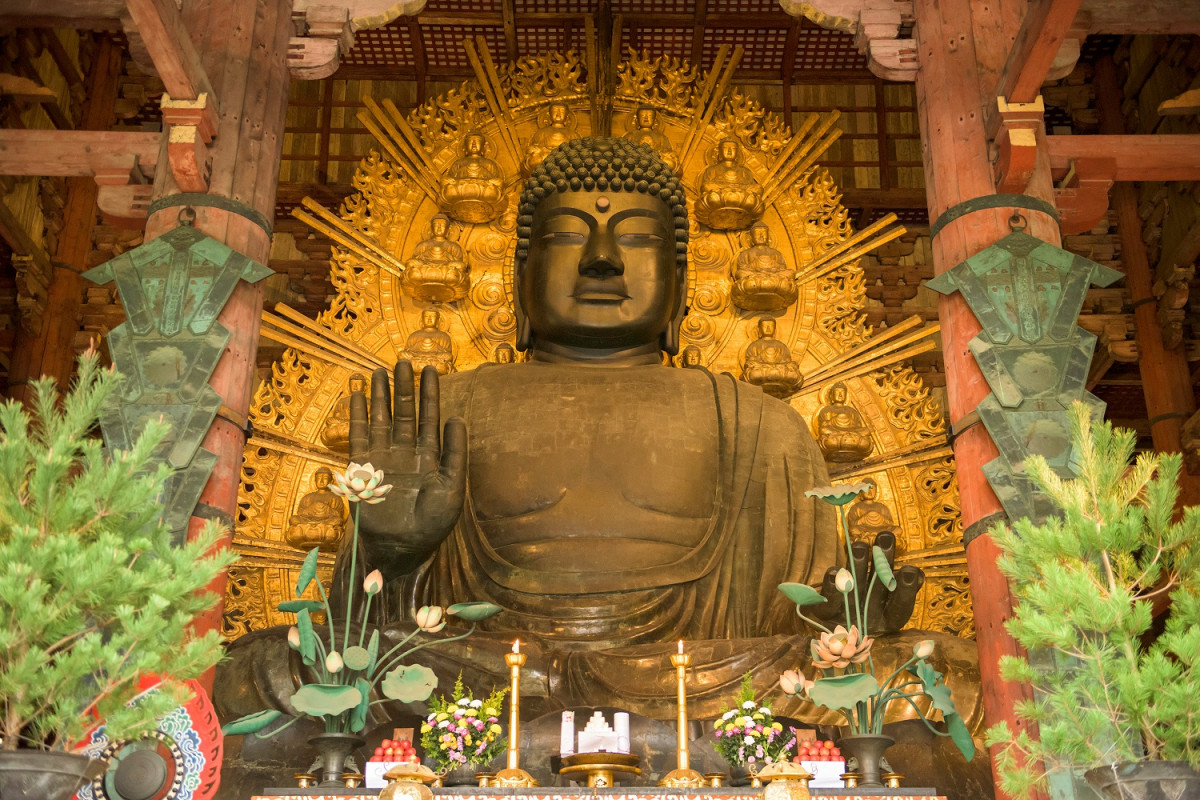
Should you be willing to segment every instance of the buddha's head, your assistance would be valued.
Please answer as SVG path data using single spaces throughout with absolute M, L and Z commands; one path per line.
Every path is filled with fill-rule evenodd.
M 438 239 L 443 239 L 447 237 L 449 226 L 449 221 L 448 217 L 442 214 L 436 214 L 431 221 L 431 230 L 433 238 Z
M 515 353 L 513 347 L 506 343 L 502 343 L 495 348 L 493 355 L 493 362 L 500 364 L 510 364 L 514 362 L 515 358 Z
M 435 309 L 429 308 L 431 309 L 425 309 L 422 314 L 422 327 L 428 329 L 434 329 L 438 328 L 439 316 L 439 312 Z
M 551 123 L 556 127 L 563 127 L 567 120 L 569 112 L 567 106 L 561 103 L 553 103 L 549 109 L 549 115 Z
M 694 345 L 689 345 L 682 351 L 682 359 L 684 367 L 697 367 L 701 365 L 702 355 L 700 349 Z
M 566 142 L 552 151 L 526 181 L 517 216 L 516 305 L 518 320 L 518 349 L 558 353 L 583 360 L 665 351 L 674 356 L 678 351 L 678 329 L 685 313 L 688 222 L 683 185 L 652 148 L 619 138 L 587 137 Z
M 727 164 L 732 164 L 737 162 L 740 154 L 740 146 L 737 140 L 733 138 L 725 138 L 720 141 L 718 145 L 718 155 L 720 160 Z
M 657 111 L 652 107 L 648 106 L 640 106 L 636 112 L 636 126 L 640 129 L 647 130 L 653 128 L 656 122 Z
M 327 467 L 319 467 L 314 473 L 312 479 L 314 487 L 318 490 L 323 490 L 332 482 L 332 471 Z
M 349 376 L 349 386 L 351 393 L 360 393 L 365 391 L 366 379 L 362 373 L 354 372 Z
M 776 320 L 771 317 L 761 317 L 758 322 L 758 326 L 760 338 L 774 338 L 776 330 Z
M 847 400 L 848 390 L 845 383 L 839 381 L 835 383 L 830 387 L 827 399 L 827 403 L 834 405 L 845 405 Z
M 757 246 L 767 246 L 770 242 L 770 234 L 768 226 L 760 222 L 753 225 L 751 229 L 751 236 L 753 244 Z
M 465 137 L 464 144 L 464 153 L 469 156 L 479 156 L 483 154 L 485 147 L 485 141 L 483 135 L 477 132 L 471 132 Z
M 876 499 L 878 492 L 878 485 L 875 479 L 870 477 L 866 477 L 863 482 L 867 487 L 859 498 L 868 501 L 872 501 Z

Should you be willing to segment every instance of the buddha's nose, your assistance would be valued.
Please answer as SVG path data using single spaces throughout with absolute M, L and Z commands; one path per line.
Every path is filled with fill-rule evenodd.
M 605 230 L 595 231 L 589 238 L 579 263 L 579 272 L 581 276 L 600 279 L 624 275 L 624 265 L 613 235 Z

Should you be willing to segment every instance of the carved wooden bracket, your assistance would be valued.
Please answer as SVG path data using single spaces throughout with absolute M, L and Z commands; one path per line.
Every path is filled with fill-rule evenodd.
M 1153 286 L 1153 295 L 1158 298 L 1157 311 L 1157 318 L 1161 331 L 1163 346 L 1168 349 L 1178 348 L 1183 342 L 1183 328 L 1189 296 L 1189 285 L 1195 274 L 1195 265 L 1180 266 L 1176 265 L 1167 276 L 1155 282 Z
M 1060 228 L 1064 235 L 1083 233 L 1095 227 L 1106 215 L 1109 203 L 1108 194 L 1116 175 L 1116 163 L 1114 159 L 1104 158 L 1079 158 L 1072 161 L 1067 175 L 1055 191 L 1055 204 L 1060 214 Z
M 208 154 L 208 149 L 197 126 L 189 125 L 172 125 L 168 132 L 168 154 L 172 173 L 181 192 L 199 193 L 207 191 L 211 169 L 211 161 Z
M 314 80 L 330 77 L 338 68 L 342 59 L 354 46 L 354 33 L 358 30 L 376 28 L 386 24 L 403 15 L 412 16 L 424 9 L 426 0 L 347 0 L 341 3 L 325 4 L 308 0 L 296 0 L 292 17 L 298 33 L 288 41 L 288 64 L 291 75 L 297 79 Z
M 854 34 L 859 52 L 868 55 L 868 66 L 871 72 L 879 77 L 894 81 L 914 81 L 919 66 L 915 39 L 900 37 L 901 27 L 912 24 L 914 17 L 912 0 L 779 0 L 783 10 L 792 16 L 803 17 L 825 28 Z
M 104 185 L 100 187 L 97 199 L 98 209 L 105 223 L 117 228 L 136 230 L 144 229 L 152 196 L 153 187 L 149 185 L 135 185 Z
M 1008 103 L 1004 97 L 997 98 L 998 111 L 1001 125 L 996 137 L 997 159 L 994 166 L 998 191 L 1004 193 L 1023 194 L 1036 166 L 1037 154 L 1037 131 L 1043 125 L 1044 104 L 1040 95 L 1033 103 Z

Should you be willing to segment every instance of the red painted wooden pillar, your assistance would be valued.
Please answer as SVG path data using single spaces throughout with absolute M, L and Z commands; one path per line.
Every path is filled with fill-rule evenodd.
M 996 193 L 983 117 L 985 105 L 995 104 L 996 66 L 981 61 L 1003 57 L 1007 48 L 975 49 L 975 30 L 988 30 L 993 37 L 1019 23 L 1019 16 L 1006 12 L 1001 3 L 984 5 L 951 0 L 916 0 L 914 8 L 920 68 L 915 82 L 930 220 L 960 203 Z M 1003 626 L 1013 607 L 1007 581 L 995 566 L 999 550 L 985 531 L 989 519 L 1001 512 L 1001 506 L 980 468 L 999 454 L 982 423 L 971 424 L 969 416 L 990 390 L 967 345 L 982 329 L 961 294 L 955 293 L 938 301 L 946 370 L 949 419 L 956 429 L 954 448 L 963 522 L 969 542 L 966 551 L 976 625 L 984 709 L 988 725 L 1006 721 L 1019 728 L 1012 709 L 1015 702 L 1028 696 L 1028 687 L 1001 681 L 998 664 L 1001 657 L 1021 650 Z M 946 225 L 932 241 L 935 274 L 940 274 L 1008 234 L 1010 208 L 974 212 Z M 1061 242 L 1056 222 L 1043 213 L 1022 209 L 1030 233 L 1052 243 Z M 1048 160 L 1044 155 L 1026 193 L 1053 201 Z
M 219 101 L 219 126 L 210 148 L 212 166 L 208 196 L 232 200 L 273 221 L 289 85 L 287 47 L 291 29 L 291 0 L 201 0 L 185 5 L 184 18 Z M 209 383 L 223 397 L 223 406 L 201 446 L 218 455 L 218 462 L 199 500 L 200 507 L 228 521 L 231 539 L 245 439 L 244 423 L 254 385 L 262 289 L 240 281 L 218 320 L 231 331 L 231 339 Z M 267 232 L 243 215 L 226 209 L 195 205 L 197 229 L 260 263 L 267 263 L 271 244 Z M 181 205 L 155 211 L 147 222 L 146 241 L 150 240 L 176 227 Z M 155 200 L 180 193 L 163 156 L 156 176 Z M 220 629 L 222 609 L 219 604 L 200 625 L 201 629 Z M 193 516 L 190 531 L 193 535 L 204 522 Z M 225 577 L 211 588 L 223 597 Z

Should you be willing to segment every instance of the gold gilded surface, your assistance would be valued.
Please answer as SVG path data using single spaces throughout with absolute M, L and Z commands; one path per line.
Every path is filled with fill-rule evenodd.
M 344 459 L 345 397 L 349 377 L 415 354 L 447 373 L 512 359 L 517 324 L 513 311 L 512 263 L 516 240 L 515 208 L 531 148 L 560 137 L 591 136 L 594 117 L 584 64 L 578 54 L 553 54 L 490 70 L 490 57 L 474 56 L 482 82 L 473 79 L 404 116 L 388 101 L 368 101 L 360 116 L 377 139 L 352 181 L 356 190 L 338 209 L 326 210 L 309 201 L 297 215 L 335 238 L 330 277 L 337 294 L 317 320 L 268 333 L 290 347 L 252 398 L 254 432 L 245 453 L 235 541 L 244 560 L 232 570 L 226 597 L 225 633 L 231 637 L 292 619 L 274 607 L 288 597 L 304 554 L 286 541 L 287 526 L 319 467 Z M 904 360 L 933 347 L 932 329 L 901 325 L 874 333 L 862 320 L 866 292 L 858 258 L 902 231 L 889 218 L 854 232 L 835 183 L 818 160 L 837 135 L 836 115 L 808 117 L 795 132 L 732 86 L 720 64 L 711 75 L 677 59 L 631 54 L 617 66 L 611 132 L 653 140 L 672 151 L 695 212 L 708 172 L 710 189 L 737 189 L 744 222 L 739 230 L 720 230 L 693 219 L 689 247 L 689 309 L 682 327 L 680 368 L 686 359 L 717 373 L 741 374 L 766 318 L 804 381 L 787 401 L 812 424 L 834 383 L 844 384 L 864 458 L 828 464 L 834 481 L 875 478 L 878 500 L 896 521 L 898 562 L 921 565 L 929 575 L 910 626 L 973 636 L 955 478 L 941 406 Z M 783 309 L 750 310 L 733 301 L 736 276 L 746 264 L 791 272 Z M 449 284 L 460 261 L 469 287 L 440 299 L 405 284 L 405 266 L 416 256 L 442 265 Z M 438 257 L 429 258 L 436 214 L 451 216 Z M 722 142 L 736 143 L 734 158 L 721 160 Z M 320 566 L 327 577 L 333 558 L 322 554 Z M 768 249 L 740 259 L 758 241 Z M 724 184 L 709 169 L 724 165 Z M 757 218 L 763 233 L 747 230 Z

